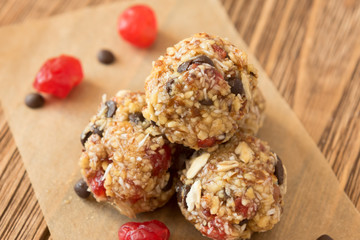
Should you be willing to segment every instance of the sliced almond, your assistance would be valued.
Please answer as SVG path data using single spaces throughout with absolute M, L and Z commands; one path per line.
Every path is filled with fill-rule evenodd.
M 200 180 L 196 180 L 198 181 L 195 181 L 191 188 L 186 197 L 186 202 L 188 207 L 187 210 L 190 211 L 194 210 L 195 206 L 196 207 L 198 208 L 200 206 L 201 190 L 201 184 Z
M 247 163 L 253 158 L 254 154 L 254 153 L 251 148 L 250 148 L 246 142 L 240 142 L 238 146 L 236 147 L 235 152 L 237 154 L 240 156 L 240 160 L 244 162 L 245 163 Z
M 235 161 L 236 160 L 233 160 L 229 161 L 224 161 L 219 163 L 217 167 L 217 171 L 227 171 L 231 169 L 235 168 L 239 166 L 239 162 Z
M 203 154 L 197 157 L 192 160 L 191 159 L 191 164 L 189 169 L 188 170 L 186 174 L 186 176 L 188 179 L 192 179 L 202 168 L 207 162 L 210 156 L 210 154 L 208 153 L 203 153 Z
M 250 89 L 250 85 L 249 80 L 246 74 L 242 73 L 241 75 L 241 79 L 243 84 L 243 86 L 245 93 L 247 99 L 251 101 L 252 99 L 252 95 Z

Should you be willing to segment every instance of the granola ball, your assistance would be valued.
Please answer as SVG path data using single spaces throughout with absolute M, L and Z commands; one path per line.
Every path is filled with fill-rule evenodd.
M 101 201 L 106 201 L 114 205 L 124 215 L 134 218 L 136 213 L 151 211 L 162 206 L 168 201 L 175 191 L 175 187 L 170 172 L 172 146 L 161 134 L 157 127 L 143 117 L 141 111 L 145 105 L 145 94 L 139 92 L 121 91 L 115 97 L 108 101 L 104 99 L 99 111 L 92 119 L 82 134 L 82 142 L 85 148 L 82 153 L 80 160 L 81 172 L 96 200 Z
M 168 48 L 166 54 L 153 63 L 152 71 L 146 80 L 145 87 L 147 107 L 144 111 L 144 117 L 155 122 L 171 142 L 181 144 L 197 150 L 201 148 L 211 148 L 229 140 L 239 127 L 239 122 L 247 113 L 253 98 L 253 93 L 257 86 L 257 73 L 253 66 L 248 64 L 247 54 L 237 48 L 228 41 L 216 36 L 212 36 L 205 33 L 199 33 L 190 38 L 184 39 L 172 47 Z
M 213 239 L 227 239 L 250 238 L 253 232 L 262 232 L 272 229 L 275 224 L 279 222 L 283 206 L 283 198 L 286 191 L 286 170 L 278 156 L 272 152 L 266 143 L 250 135 L 243 135 L 237 132 L 229 142 L 222 145 L 214 152 L 196 152 L 181 172 L 180 180 L 176 187 L 178 203 L 183 214 L 203 235 Z

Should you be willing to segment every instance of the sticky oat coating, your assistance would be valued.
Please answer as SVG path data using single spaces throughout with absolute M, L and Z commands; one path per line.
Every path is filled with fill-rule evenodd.
M 266 143 L 250 135 L 237 133 L 226 143 L 221 145 L 216 151 L 209 153 L 200 151 L 194 154 L 191 160 L 187 162 L 185 169 L 181 171 L 180 180 L 176 187 L 178 203 L 183 214 L 202 234 L 213 239 L 227 239 L 250 238 L 253 232 L 261 232 L 269 230 L 280 220 L 283 204 L 283 198 L 286 191 L 286 170 L 278 156 L 272 152 Z
M 205 33 L 199 33 L 178 43 L 167 49 L 166 54 L 153 63 L 152 71 L 146 80 L 145 87 L 147 107 L 144 111 L 144 117 L 155 122 L 166 135 L 169 141 L 181 144 L 194 149 L 217 147 L 215 145 L 228 141 L 238 128 L 240 121 L 248 111 L 253 99 L 253 93 L 257 86 L 257 73 L 253 66 L 248 63 L 247 54 L 226 40 L 216 36 L 212 36 Z
M 82 141 L 85 147 L 80 159 L 81 172 L 95 198 L 99 201 L 106 201 L 111 203 L 123 214 L 129 217 L 135 217 L 136 213 L 151 211 L 162 206 L 168 201 L 175 191 L 169 171 L 171 160 L 171 145 L 161 134 L 157 127 L 143 117 L 141 112 L 146 103 L 144 93 L 126 91 L 122 91 L 109 101 L 103 100 L 97 115 L 93 116 L 90 122 L 82 134 Z
M 248 111 L 243 117 L 239 122 L 238 120 L 239 131 L 248 134 L 252 135 L 256 135 L 261 127 L 263 126 L 263 124 L 265 116 L 264 112 L 265 110 L 265 100 L 259 88 L 255 88 L 253 92 L 253 98 L 251 104 L 248 105 Z

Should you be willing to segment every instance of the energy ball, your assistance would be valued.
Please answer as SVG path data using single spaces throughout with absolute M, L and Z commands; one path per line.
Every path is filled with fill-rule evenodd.
M 156 126 L 144 118 L 141 112 L 145 104 L 145 93 L 125 91 L 121 91 L 115 97 L 108 101 L 104 98 L 99 111 L 92 119 L 80 137 L 84 147 L 80 160 L 81 172 L 90 189 L 97 201 L 105 201 L 114 205 L 122 214 L 132 218 L 138 213 L 150 211 L 162 206 L 169 200 L 175 191 L 175 187 L 170 172 L 172 145 L 165 139 Z
M 183 214 L 203 235 L 213 239 L 236 239 L 241 238 L 246 239 L 250 238 L 253 232 L 263 232 L 271 229 L 280 219 L 283 207 L 283 199 L 286 192 L 286 170 L 278 156 L 272 152 L 266 143 L 250 135 L 236 133 L 229 142 L 223 144 L 215 151 L 210 153 L 203 151 L 196 152 L 188 162 L 185 169 L 181 171 L 180 178 L 176 188 L 178 203 Z
M 254 91 L 257 87 L 257 73 L 253 66 L 248 63 L 247 54 L 226 40 L 216 36 L 212 36 L 205 33 L 199 33 L 178 43 L 174 46 L 168 48 L 166 54 L 153 63 L 153 68 L 145 83 L 145 89 L 147 106 L 143 112 L 146 119 L 154 121 L 166 135 L 170 142 L 181 144 L 194 149 L 208 149 L 215 148 L 218 144 L 228 141 L 239 128 L 239 122 L 248 112 L 253 100 Z

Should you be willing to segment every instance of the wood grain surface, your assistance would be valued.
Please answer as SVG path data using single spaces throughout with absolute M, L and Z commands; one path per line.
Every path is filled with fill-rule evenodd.
M 300 119 L 331 165 L 341 185 L 359 211 L 360 209 L 360 174 L 360 42 L 360 28 L 358 24 L 360 17 L 360 2 L 355 0 L 317 0 L 291 1 L 259 0 L 251 1 L 223 0 L 222 2 L 235 26 L 276 86 Z M 14 141 L 0 106 L 0 239 L 47 239 L 51 238 Z M 112 1 L 92 0 L 79 1 L 45 0 L 0 0 L 0 26 L 21 22 L 31 19 L 39 19 L 80 8 Z

